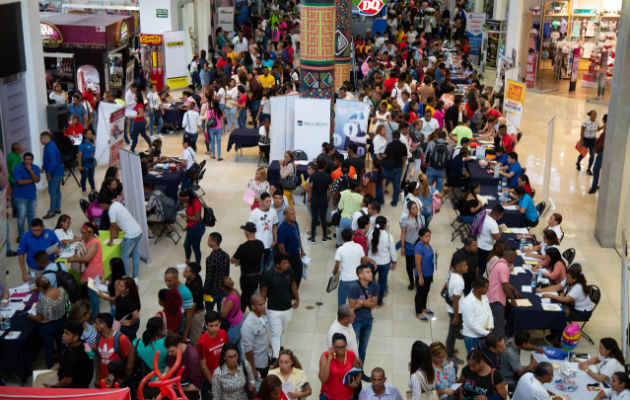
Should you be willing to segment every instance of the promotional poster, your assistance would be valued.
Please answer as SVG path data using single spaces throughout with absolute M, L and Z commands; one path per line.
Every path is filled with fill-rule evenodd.
M 336 150 L 345 151 L 348 144 L 352 142 L 358 145 L 358 157 L 364 157 L 366 153 L 366 148 L 368 124 L 370 105 L 362 102 L 343 100 L 336 100 L 335 108 L 334 143 Z

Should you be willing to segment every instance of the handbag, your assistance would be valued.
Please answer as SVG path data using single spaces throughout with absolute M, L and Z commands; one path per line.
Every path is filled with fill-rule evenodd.
M 578 141 L 575 146 L 575 149 L 579 152 L 582 157 L 584 157 L 586 156 L 588 152 L 588 148 L 583 145 L 580 141 Z
M 206 127 L 208 128 L 213 129 L 218 125 L 218 122 L 214 110 L 211 110 L 213 116 L 208 118 L 206 123 Z M 209 110 L 208 115 L 210 115 L 210 111 Z
M 437 390 L 434 388 L 430 390 L 427 387 L 424 383 L 423 377 L 418 373 L 420 372 L 416 372 L 417 377 L 421 385 L 422 389 L 422 391 L 420 397 L 421 400 L 439 400 L 439 396 Z
M 340 271 L 339 271 L 335 274 L 334 274 L 329 278 L 326 290 L 329 293 L 336 289 L 338 286 L 340 278 Z

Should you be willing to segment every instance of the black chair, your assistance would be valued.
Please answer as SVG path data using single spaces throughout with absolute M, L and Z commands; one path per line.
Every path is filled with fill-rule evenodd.
M 592 316 L 599 303 L 601 299 L 601 291 L 599 287 L 595 285 L 589 285 L 588 288 L 590 300 L 591 300 L 593 304 L 593 308 L 590 315 L 586 321 L 575 321 L 578 322 L 583 322 L 580 328 L 582 337 L 583 337 L 592 344 L 594 344 L 593 340 L 584 330 L 585 326 Z
M 87 210 L 89 206 L 91 203 L 87 200 L 82 198 L 82 199 L 79 200 L 80 207 L 81 209 L 89 220 L 89 218 L 87 214 Z
M 308 161 L 308 155 L 302 150 L 294 150 L 293 152 L 294 156 L 294 160 L 299 161 Z
M 567 264 L 566 263 L 567 268 L 569 268 L 573 262 L 576 254 L 576 250 L 574 248 L 570 248 L 568 249 L 562 253 L 562 257 L 565 259 Z
M 201 172 L 204 168 L 206 164 L 207 160 L 205 159 L 203 160 L 199 163 L 199 169 Z
M 99 192 L 97 191 L 90 191 L 88 195 L 88 200 L 90 204 L 95 201 L 98 197 Z
M 532 199 L 533 199 L 536 193 L 536 190 L 534 189 L 532 189 L 532 197 L 531 195 Z
M 205 195 L 205 190 L 200 186 L 200 182 L 201 182 L 205 174 L 206 170 L 204 168 L 193 180 L 193 192 L 198 193 L 196 192 L 201 191 L 202 195 Z
M 163 221 L 153 221 L 147 224 L 156 226 L 159 230 L 155 238 L 154 244 L 156 244 L 160 239 L 166 235 L 176 244 L 181 240 L 181 234 L 175 229 L 173 225 L 177 225 L 177 214 L 175 211 L 172 216 L 168 218 Z M 169 228 L 171 229 L 167 232 Z
M 542 201 L 535 206 L 537 207 L 535 207 L 538 212 L 539 215 L 542 215 L 546 207 L 546 202 L 544 201 Z

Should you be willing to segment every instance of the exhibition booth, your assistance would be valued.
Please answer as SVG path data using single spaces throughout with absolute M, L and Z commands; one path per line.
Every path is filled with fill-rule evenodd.
M 106 15 L 93 15 L 89 14 L 40 12 L 40 27 L 44 52 L 44 61 L 48 91 L 52 90 L 52 84 L 57 81 L 61 82 L 64 90 L 84 92 L 88 88 L 99 94 L 106 90 L 117 88 L 123 91 L 126 84 L 133 80 L 133 64 L 129 65 L 129 43 L 135 35 L 134 16 Z

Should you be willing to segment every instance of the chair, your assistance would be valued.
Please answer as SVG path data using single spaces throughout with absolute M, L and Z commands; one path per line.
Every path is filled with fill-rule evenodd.
M 91 191 L 88 195 L 88 200 L 90 204 L 98 198 L 99 191 Z
M 294 150 L 293 152 L 294 156 L 294 160 L 299 161 L 308 161 L 308 155 L 302 150 Z
M 537 207 L 535 207 L 538 212 L 539 216 L 543 214 L 543 213 L 546 208 L 546 202 L 544 201 L 542 201 L 535 206 Z
M 576 252 L 574 248 L 570 248 L 568 249 L 562 253 L 562 257 L 566 260 L 567 264 L 567 268 L 569 268 L 573 262 L 576 254 Z
M 536 190 L 532 188 L 532 196 L 531 196 L 533 199 L 536 193 Z
M 173 224 L 177 224 L 177 213 L 174 213 L 170 218 L 163 221 L 156 221 L 150 222 L 151 225 L 155 225 L 158 227 L 159 231 L 155 237 L 154 245 L 166 234 L 176 245 L 181 239 L 181 235 L 173 226 Z M 169 227 L 171 227 L 171 229 L 168 233 L 166 232 Z M 178 237 L 175 240 L 174 236 Z
M 199 163 L 199 169 L 201 172 L 204 168 L 206 164 L 207 160 L 205 159 L 203 160 Z
M 90 204 L 91 203 L 87 200 L 82 198 L 82 199 L 79 200 L 80 207 L 84 214 L 89 218 L 87 214 L 87 210 Z
M 204 194 L 205 196 L 205 190 L 201 187 L 199 183 L 203 178 L 205 174 L 206 170 L 204 168 L 193 180 L 193 192 L 201 191 L 203 196 Z
M 593 340 L 584 330 L 585 326 L 592 316 L 599 303 L 601 299 L 601 291 L 599 287 L 595 285 L 589 285 L 588 288 L 590 300 L 593 302 L 593 308 L 589 317 L 586 321 L 575 321 L 578 322 L 583 322 L 580 328 L 582 337 L 583 337 L 592 344 L 594 344 Z

